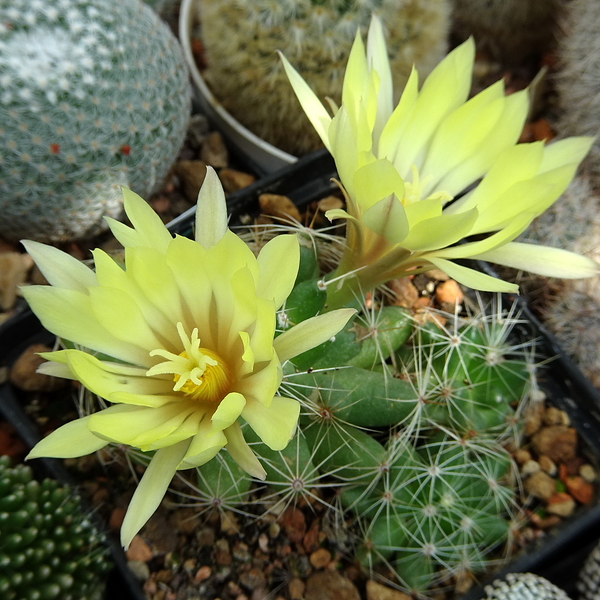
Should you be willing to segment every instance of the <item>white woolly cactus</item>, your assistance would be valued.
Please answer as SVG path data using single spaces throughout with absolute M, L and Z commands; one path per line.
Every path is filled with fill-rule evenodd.
M 511 573 L 506 576 L 506 581 L 496 580 L 490 585 L 485 587 L 487 594 L 484 600 L 570 600 L 569 596 L 562 590 L 544 578 L 531 573 Z
M 122 202 L 119 185 L 125 185 L 147 196 L 164 178 L 183 141 L 190 112 L 190 94 L 187 73 L 179 45 L 166 26 L 149 7 L 138 0 L 0 0 L 0 235 L 10 239 L 25 237 L 46 241 L 74 239 L 98 232 L 104 227 L 103 216 L 120 216 Z
M 417 65 L 420 73 L 427 74 L 444 55 L 449 23 L 449 9 L 447 0 L 238 0 L 228 2 L 218 0 L 199 0 L 198 5 L 207 65 L 203 75 L 224 107 L 240 122 L 266 141 L 293 154 L 302 154 L 319 147 L 320 143 L 299 105 L 276 55 L 277 50 L 282 51 L 321 98 L 330 97 L 339 103 L 345 66 L 357 29 L 365 34 L 372 13 L 378 14 L 385 25 L 389 52 L 396 89 L 400 89 L 407 79 L 413 64 Z
M 594 179 L 595 186 L 600 185 L 600 141 L 598 137 L 600 133 L 600 62 L 597 58 L 600 54 L 600 12 L 597 0 L 574 0 L 568 3 L 568 12 L 562 26 L 565 33 L 558 48 L 558 58 L 560 70 L 557 79 L 557 89 L 562 112 L 557 124 L 558 133 L 562 136 L 573 135 L 587 135 L 596 136 L 596 140 L 584 164 Z

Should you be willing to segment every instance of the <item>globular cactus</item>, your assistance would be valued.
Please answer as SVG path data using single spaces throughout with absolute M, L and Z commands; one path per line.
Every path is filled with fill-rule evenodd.
M 579 574 L 576 586 L 579 593 L 579 600 L 596 600 L 600 595 L 600 545 L 597 545 L 588 556 Z
M 296 438 L 281 453 L 270 450 L 248 429 L 245 434 L 267 472 L 266 505 L 280 506 L 309 495 L 344 515 L 340 520 L 353 523 L 354 555 L 365 568 L 388 576 L 405 589 L 421 595 L 436 581 L 480 573 L 497 561 L 497 551 L 509 539 L 516 510 L 516 472 L 505 444 L 516 446 L 520 433 L 519 425 L 530 393 L 535 391 L 535 359 L 532 344 L 513 341 L 514 328 L 520 321 L 514 309 L 503 310 L 498 302 L 474 307 L 470 318 L 444 314 L 445 325 L 416 321 L 408 310 L 395 306 L 375 306 L 366 307 L 338 334 L 323 345 L 291 360 L 284 367 L 283 394 L 299 399 L 303 407 Z M 326 283 L 314 277 L 315 252 L 304 253 L 299 277 L 279 316 L 279 330 L 284 330 L 324 309 Z M 311 491 L 329 485 L 339 489 L 335 502 Z M 210 479 L 213 466 L 199 467 L 200 478 Z M 225 473 L 220 476 L 230 490 L 235 479 Z
M 562 6 L 561 0 L 452 0 L 452 31 L 461 42 L 471 36 L 475 38 L 478 49 L 485 51 L 494 59 L 505 65 L 515 65 L 522 64 L 532 58 L 538 58 L 553 47 L 557 34 L 557 24 Z
M 198 3 L 202 37 L 207 67 L 202 74 L 221 103 L 239 122 L 270 143 L 293 154 L 303 154 L 319 147 L 320 143 L 299 104 L 276 54 L 277 49 L 282 51 L 318 95 L 340 101 L 345 64 L 357 29 L 364 33 L 373 13 L 380 15 L 387 34 L 387 45 L 396 89 L 402 89 L 415 62 L 421 74 L 427 74 L 445 54 L 449 21 L 448 0 L 237 0 L 230 2 L 203 0 Z
M 103 216 L 120 217 L 122 200 L 119 186 L 124 185 L 147 197 L 162 181 L 183 142 L 190 113 L 190 94 L 187 71 L 180 47 L 168 28 L 151 9 L 139 0 L 0 0 L 0 180 L 0 235 L 9 239 L 26 238 L 49 242 L 80 238 L 97 233 L 104 228 Z
M 102 597 L 106 574 L 110 567 L 107 557 L 108 551 L 102 537 L 82 512 L 79 503 L 68 488 L 48 479 L 40 483 L 32 478 L 31 468 L 21 465 L 11 469 L 9 457 L 0 457 L 0 594 L 4 600 L 98 600 Z
M 596 0 L 573 0 L 567 4 L 567 13 L 562 24 L 563 33 L 557 51 L 558 67 L 559 71 L 556 78 L 560 115 L 556 124 L 556 128 L 560 136 L 581 135 L 597 136 L 600 132 L 600 61 L 596 60 L 600 52 L 600 40 L 597 34 L 600 27 L 600 12 Z M 600 184 L 600 139 L 597 138 L 583 164 L 584 169 L 592 176 L 593 185 L 597 188 Z
M 570 600 L 569 596 L 561 589 L 556 586 L 546 579 L 531 573 L 511 573 L 506 575 L 505 580 L 496 580 L 485 588 L 487 594 L 483 600 Z

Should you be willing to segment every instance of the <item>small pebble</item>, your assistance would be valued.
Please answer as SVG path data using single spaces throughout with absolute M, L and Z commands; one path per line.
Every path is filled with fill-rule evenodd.
M 305 588 L 304 582 L 298 578 L 294 578 L 289 581 L 288 586 L 288 592 L 291 600 L 301 600 L 303 596 Z
M 563 411 L 555 407 L 551 406 L 546 408 L 542 417 L 543 424 L 548 426 L 555 425 L 559 425 L 563 424 Z
M 580 476 L 588 483 L 593 483 L 597 477 L 596 472 L 593 467 L 589 464 L 585 464 L 580 467 L 579 472 Z
M 379 583 L 369 579 L 366 584 L 366 594 L 367 600 L 411 600 L 411 596 L 397 590 L 389 588 Z
M 576 456 L 577 436 L 577 431 L 573 428 L 569 428 L 563 425 L 554 425 L 542 428 L 532 436 L 532 444 L 538 455 L 546 455 L 556 463 L 572 459 Z
M 325 213 L 329 210 L 335 209 L 339 209 L 344 207 L 344 202 L 339 198 L 335 196 L 328 196 L 318 201 L 318 208 L 321 212 Z
M 524 483 L 524 487 L 527 493 L 536 498 L 546 500 L 550 498 L 556 491 L 556 481 L 547 474 L 542 471 L 538 471 L 527 478 Z
M 230 565 L 232 561 L 232 557 L 230 551 L 229 543 L 224 539 L 220 539 L 215 542 L 215 563 L 221 566 L 226 566 Z
M 323 568 L 329 564 L 331 560 L 331 554 L 326 548 L 320 548 L 312 553 L 311 554 L 309 560 L 312 565 L 315 569 L 319 569 Z
M 229 162 L 228 152 L 220 132 L 214 131 L 208 134 L 201 147 L 200 157 L 202 161 L 216 169 L 224 168 L 228 166 Z
M 459 284 L 454 280 L 450 279 L 445 282 L 439 283 L 435 289 L 435 297 L 438 302 L 443 305 L 452 305 L 461 304 L 464 300 L 464 295 Z
M 548 513 L 560 516 L 561 517 L 567 517 L 572 514 L 576 506 L 575 500 L 568 494 L 563 492 L 560 492 L 553 495 L 547 502 L 546 509 Z
M 525 478 L 531 475 L 540 471 L 541 467 L 540 463 L 534 460 L 530 459 L 521 465 L 520 471 L 521 477 Z
M 147 562 L 153 558 L 153 552 L 146 542 L 138 535 L 136 535 L 131 542 L 126 552 L 127 559 L 130 561 L 134 561 Z
M 581 504 L 588 504 L 593 500 L 594 490 L 592 484 L 586 481 L 580 476 L 576 476 L 572 477 L 569 477 L 564 480 L 567 490 L 571 496 Z
M 555 463 L 550 458 L 545 455 L 541 455 L 538 460 L 538 462 L 542 470 L 548 474 L 553 477 L 557 474 L 557 467 Z
M 221 532 L 227 535 L 233 535 L 239 533 L 239 526 L 236 518 L 234 514 L 230 511 L 222 511 L 220 514 L 220 528 Z
M 37 371 L 41 364 L 47 362 L 38 353 L 51 351 L 51 348 L 43 344 L 33 344 L 26 349 L 17 359 L 11 368 L 9 377 L 12 384 L 19 389 L 28 392 L 34 391 L 39 392 L 52 391 L 60 389 L 67 385 L 67 380 L 39 373 Z
M 525 449 L 518 449 L 514 454 L 514 458 L 517 463 L 517 464 L 522 465 L 528 461 L 532 459 L 530 452 Z
M 228 168 L 220 169 L 219 174 L 218 174 L 224 189 L 225 193 L 229 194 L 244 188 L 253 183 L 256 179 L 255 177 L 247 173 Z
M 194 577 L 194 582 L 199 583 L 207 579 L 211 576 L 212 572 L 211 567 L 206 565 L 204 565 L 199 568 Z
M 127 563 L 128 568 L 134 575 L 138 581 L 146 581 L 150 576 L 150 570 L 146 562 L 144 562 L 137 560 L 129 560 Z
M 261 194 L 259 197 L 260 210 L 265 215 L 289 220 L 290 218 L 301 223 L 301 216 L 298 209 L 292 201 L 285 196 L 274 194 Z

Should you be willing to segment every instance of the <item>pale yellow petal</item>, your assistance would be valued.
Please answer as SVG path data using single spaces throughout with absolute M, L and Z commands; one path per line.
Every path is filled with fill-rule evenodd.
M 268 406 L 280 385 L 282 380 L 282 370 L 280 361 L 277 355 L 274 355 L 271 361 L 251 374 L 235 382 L 233 390 L 243 395 L 244 397 L 259 401 Z
M 263 480 L 266 478 L 266 473 L 255 455 L 250 448 L 243 436 L 240 425 L 236 422 L 224 431 L 227 441 L 227 449 L 232 457 L 244 471 L 257 478 Z
M 235 392 L 231 392 L 222 399 L 212 416 L 211 420 L 214 428 L 222 431 L 234 423 L 241 414 L 246 403 L 246 400 L 242 394 Z
M 354 194 L 354 199 L 364 212 L 381 200 L 393 194 L 398 198 L 403 198 L 404 194 L 404 182 L 391 162 L 386 159 L 379 159 L 361 167 L 354 174 L 353 180 Z
M 599 265 L 591 259 L 569 251 L 557 248 L 528 244 L 520 242 L 511 242 L 499 248 L 474 256 L 474 258 L 483 260 L 548 277 L 556 277 L 570 279 L 577 279 L 597 276 L 600 271 Z
M 268 242 L 261 250 L 257 258 L 260 272 L 256 293 L 263 298 L 273 300 L 276 310 L 281 307 L 293 288 L 299 268 L 300 254 L 298 239 L 296 235 L 279 235 Z
M 298 401 L 288 398 L 275 396 L 269 407 L 250 399 L 242 411 L 242 416 L 266 445 L 273 450 L 283 450 L 293 436 L 296 429 L 301 406 Z
M 437 268 L 443 271 L 460 283 L 470 288 L 482 291 L 511 293 L 518 294 L 518 286 L 469 268 L 447 260 L 428 256 L 427 260 L 433 264 Z
M 28 240 L 22 240 L 21 242 L 46 279 L 51 285 L 67 289 L 75 290 L 87 294 L 87 288 L 98 284 L 94 272 L 80 261 L 68 254 L 54 247 Z
M 121 544 L 127 549 L 132 540 L 156 510 L 160 504 L 176 471 L 177 467 L 188 449 L 189 441 L 184 441 L 174 446 L 158 450 L 152 458 L 131 500 L 121 528 Z
M 222 185 L 216 173 L 212 167 L 208 166 L 206 169 L 206 174 L 198 195 L 196 212 L 195 229 L 195 241 L 207 249 L 216 244 L 223 236 L 226 232 L 228 222 L 226 201 Z
M 578 165 L 583 159 L 589 151 L 595 139 L 592 137 L 570 137 L 565 139 L 554 141 L 545 147 L 542 163 L 540 167 L 540 172 L 546 172 L 566 164 L 573 164 Z
M 136 345 L 149 351 L 159 348 L 163 345 L 145 319 L 138 305 L 126 292 L 113 288 L 96 287 L 89 290 L 90 306 L 95 318 L 109 334 L 118 339 L 125 341 L 135 341 Z
M 193 438 L 185 455 L 177 469 L 185 469 L 200 466 L 215 457 L 218 452 L 227 444 L 227 438 L 223 432 L 213 427 L 210 419 L 205 418 L 200 425 L 197 433 Z
M 288 360 L 327 341 L 341 331 L 351 317 L 357 312 L 353 309 L 340 309 L 307 319 L 283 333 L 273 341 L 273 345 L 281 362 Z
M 393 194 L 377 202 L 365 211 L 362 219 L 365 226 L 378 235 L 391 245 L 399 243 L 405 239 L 409 232 L 409 226 L 407 217 L 403 205 L 395 194 Z
M 98 437 L 91 432 L 88 426 L 91 417 L 87 416 L 68 423 L 55 430 L 50 434 L 35 445 L 26 458 L 30 459 L 43 457 L 60 458 L 72 458 L 86 455 L 105 447 L 109 442 Z
M 92 309 L 89 296 L 73 290 L 68 290 L 46 286 L 28 286 L 22 289 L 23 295 L 45 328 L 59 337 L 69 340 L 74 343 L 130 363 L 147 366 L 151 366 L 151 360 L 147 351 L 131 342 L 136 340 L 124 341 L 112 335 L 101 325 Z
M 326 148 L 331 151 L 329 140 L 328 130 L 331 119 L 325 108 L 318 98 L 304 80 L 280 51 L 279 55 L 282 61 L 287 76 L 298 99 L 304 111 Z

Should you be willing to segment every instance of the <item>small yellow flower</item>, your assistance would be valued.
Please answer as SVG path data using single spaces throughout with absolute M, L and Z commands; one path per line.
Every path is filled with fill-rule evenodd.
M 300 265 L 297 236 L 283 235 L 272 239 L 256 258 L 244 242 L 228 229 L 224 194 L 215 172 L 209 169 L 198 199 L 195 240 L 172 236 L 145 201 L 124 188 L 124 206 L 133 228 L 110 219 L 111 230 L 125 248 L 125 269 L 100 250 L 94 250 L 95 272 L 60 250 L 31 241 L 23 242 L 52 286 L 31 286 L 22 290 L 28 302 L 47 330 L 88 350 L 69 349 L 42 354 L 49 362 L 41 366 L 41 372 L 76 380 L 112 404 L 108 408 L 64 425 L 37 444 L 27 458 L 46 456 L 63 458 L 80 456 L 96 451 L 111 442 L 156 451 L 134 495 L 122 527 L 121 540 L 126 547 L 159 504 L 176 470 L 199 466 L 212 459 L 223 446 L 249 474 L 264 479 L 265 472 L 243 436 L 239 418 L 244 419 L 268 447 L 281 451 L 295 433 L 299 411 L 298 401 L 276 395 L 282 378 L 282 362 L 328 340 L 344 326 L 354 311 L 344 310 L 310 319 L 274 338 L 277 312 L 291 291 Z
M 282 56 L 286 72 L 302 106 L 322 140 L 332 154 L 347 197 L 347 211 L 339 209 L 328 211 L 327 218 L 347 218 L 347 245 L 338 269 L 328 290 L 328 306 L 341 306 L 355 295 L 401 275 L 412 274 L 437 267 L 468 286 L 481 290 L 518 292 L 518 287 L 452 262 L 461 258 L 481 259 L 549 276 L 577 278 L 597 274 L 597 264 L 586 258 L 563 250 L 511 242 L 540 214 L 554 202 L 566 188 L 593 141 L 588 138 L 570 138 L 544 146 L 544 142 L 517 144 L 528 110 L 527 90 L 506 96 L 501 81 L 468 100 L 475 49 L 471 39 L 452 51 L 418 88 L 418 75 L 414 69 L 395 109 L 393 105 L 392 80 L 381 23 L 373 17 L 369 32 L 366 52 L 358 33 L 348 61 L 340 108 L 331 103 L 333 118 L 288 61 Z M 463 238 L 474 235 L 483 236 L 480 240 L 456 246 Z M 480 179 L 481 183 L 463 195 L 459 195 Z

